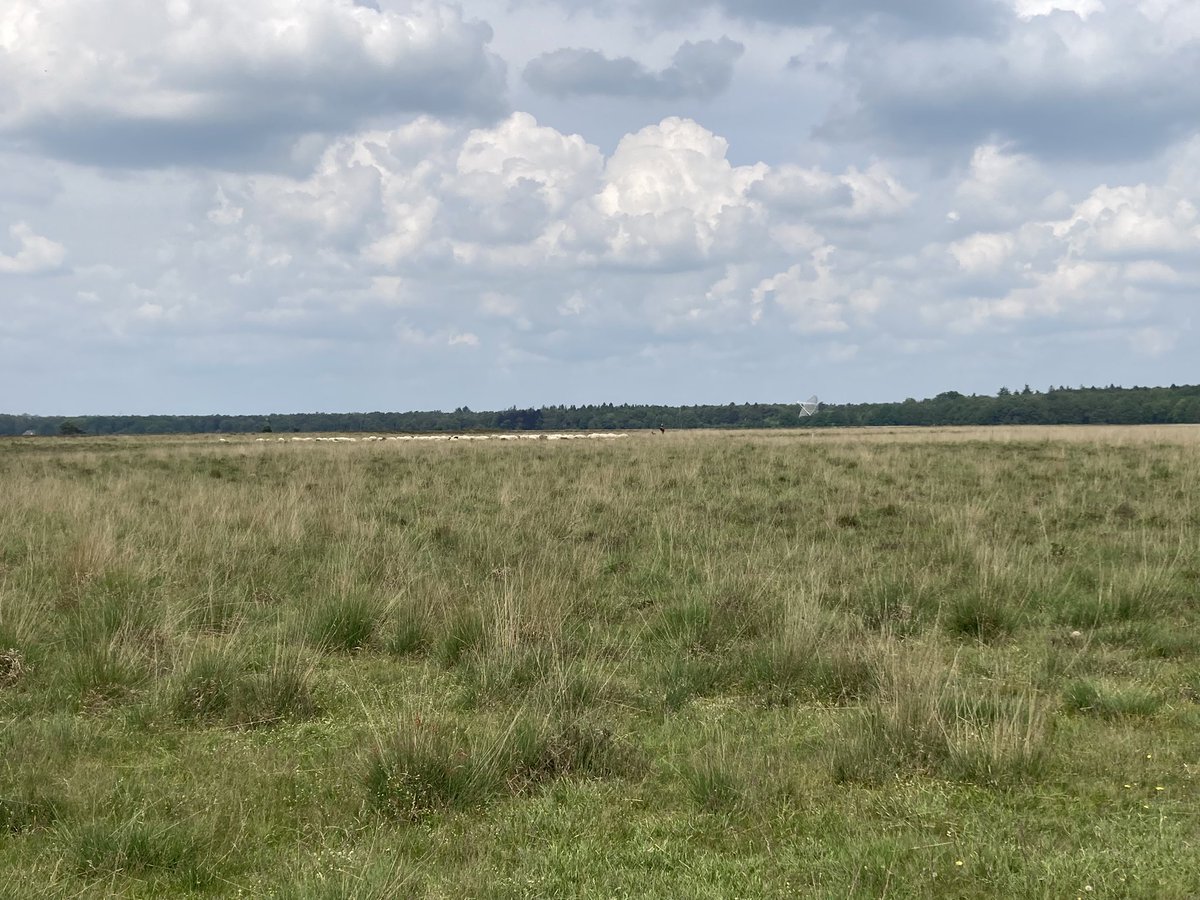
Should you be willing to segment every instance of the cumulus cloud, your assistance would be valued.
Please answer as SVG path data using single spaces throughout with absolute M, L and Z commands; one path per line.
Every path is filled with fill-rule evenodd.
M 1009 13 L 1009 8 L 1000 0 L 716 0 L 716 5 L 730 16 L 782 24 L 806 26 L 835 24 L 842 27 L 857 28 L 867 24 L 887 26 L 899 26 L 907 31 L 945 33 L 992 31 Z M 669 4 L 682 0 L 660 0 Z
M 922 303 L 924 317 L 962 332 L 1021 327 L 1034 321 L 1053 322 L 1059 329 L 1097 323 L 1136 325 L 1148 334 L 1158 333 L 1146 320 L 1158 314 L 1174 314 L 1174 295 L 1183 296 L 1200 286 L 1200 215 L 1196 206 L 1200 189 L 1195 182 L 1187 186 L 1139 184 L 1095 187 L 1060 218 L 1027 222 L 1010 231 L 976 232 L 942 246 L 928 247 L 924 256 L 934 270 L 942 253 L 953 263 L 932 279 L 928 294 L 944 296 L 940 301 Z M 963 273 L 966 281 L 956 281 L 953 272 Z
M 458 234 L 491 243 L 530 242 L 541 236 L 552 222 L 567 214 L 574 204 L 597 189 L 604 165 L 600 150 L 577 135 L 564 135 L 551 128 L 541 127 L 529 114 L 517 113 L 493 129 L 476 129 L 466 136 L 452 172 L 446 176 L 447 194 L 456 201 L 449 212 L 458 212 L 454 223 Z
M 1055 234 L 1076 254 L 1108 259 L 1190 257 L 1200 250 L 1200 218 L 1193 200 L 1169 189 L 1139 185 L 1112 187 L 1102 186 L 1095 189 L 1087 199 L 1076 207 L 1071 217 L 1055 224 Z
M 45 0 L 9 0 L 0 16 L 0 134 L 66 158 L 130 166 L 229 159 L 259 150 L 273 138 L 352 127 L 375 115 L 414 112 L 491 115 L 503 107 L 503 64 L 486 49 L 493 33 L 488 25 L 465 20 L 457 7 L 435 0 L 407 0 L 381 9 L 344 0 L 129 0 L 106 4 L 69 0 L 48 7 Z
M 302 180 L 277 175 L 228 180 L 214 199 L 209 221 L 241 227 L 248 251 L 266 259 L 273 241 L 281 247 L 296 239 L 320 240 L 324 246 L 381 269 L 452 262 L 465 267 L 596 266 L 677 269 L 714 265 L 766 240 L 766 211 L 750 190 L 767 171 L 766 165 L 735 166 L 727 159 L 728 143 L 691 120 L 672 117 L 625 137 L 607 159 L 583 138 L 543 126 L 526 113 L 516 113 L 496 126 L 458 134 L 429 119 L 387 132 L 368 132 L 338 140 L 323 154 L 313 174 Z M 416 143 L 420 164 L 409 161 Z
M 862 35 L 845 59 L 846 101 L 822 125 L 817 133 L 830 140 L 869 141 L 909 152 L 937 154 L 966 145 L 1007 143 L 1013 151 L 1057 160 L 1118 161 L 1145 158 L 1193 132 L 1200 113 L 1200 87 L 1195 79 L 1177 78 L 1177 72 L 1194 70 L 1200 60 L 1200 18 L 1188 12 L 1195 5 L 1181 0 L 1162 0 L 1153 4 L 1113 3 L 1095 8 L 1082 4 L 1055 3 L 1058 12 L 1013 18 L 999 36 L 921 37 L 898 42 L 881 33 Z M 1025 5 L 1025 10 L 1049 11 L 1047 4 Z
M 766 165 L 735 166 L 727 159 L 728 142 L 691 120 L 673 117 L 624 137 L 606 164 L 603 187 L 569 224 L 564 243 L 588 255 L 624 265 L 674 268 L 723 258 L 756 240 L 763 224 L 760 206 L 749 197 L 750 188 L 768 171 Z
M 610 58 L 596 50 L 567 48 L 543 54 L 530 62 L 524 70 L 524 79 L 534 89 L 560 98 L 589 95 L 674 100 L 685 98 L 710 99 L 728 88 L 732 80 L 733 67 L 744 51 L 744 45 L 725 37 L 715 41 L 684 42 L 676 52 L 670 66 L 658 72 L 651 71 L 641 63 L 629 57 Z
M 880 298 L 875 290 L 854 288 L 852 280 L 840 275 L 835 266 L 836 249 L 830 245 L 823 245 L 813 250 L 808 261 L 794 265 L 786 271 L 763 280 L 754 290 L 754 301 L 760 305 L 770 298 L 791 320 L 793 330 L 801 334 L 834 334 L 848 331 L 853 318 L 865 319 L 880 307 Z
M 18 222 L 8 229 L 9 235 L 16 244 L 16 251 L 10 254 L 0 251 L 0 274 L 19 275 L 32 275 L 48 273 L 59 269 L 65 261 L 66 251 L 62 245 L 46 237 L 36 234 L 26 222 Z
M 647 329 L 660 336 L 732 333 L 772 319 L 803 335 L 818 337 L 869 326 L 888 292 L 886 281 L 852 249 L 857 236 L 906 216 L 915 197 L 881 162 L 835 174 L 818 168 L 733 164 L 727 140 L 691 120 L 674 116 L 626 135 L 608 156 L 582 138 L 540 124 L 529 114 L 516 113 L 493 127 L 458 131 L 431 119 L 334 140 L 307 178 L 272 175 L 225 178 L 212 197 L 207 244 L 240 261 L 228 263 L 262 294 L 270 284 L 350 279 L 355 271 L 370 281 L 357 289 L 377 305 L 402 294 L 410 345 L 431 347 L 448 339 L 413 342 L 412 334 L 441 335 L 436 319 L 467 308 L 480 324 L 471 330 L 483 347 L 507 346 L 487 331 L 504 330 L 543 359 L 584 352 L 576 335 L 605 333 L 622 346 Z M 285 308 L 290 321 L 302 310 L 312 324 L 322 320 L 313 300 Z M 826 229 L 838 230 L 836 245 Z
M 909 208 L 915 197 L 882 163 L 874 162 L 863 171 L 852 165 L 845 173 L 835 174 L 816 168 L 804 168 L 787 164 L 772 169 L 754 186 L 753 193 L 773 208 L 808 215 L 816 219 L 863 223 L 896 217 Z
M 609 15 L 630 12 L 669 21 L 692 20 L 709 10 L 717 10 L 729 18 L 752 22 L 805 27 L 828 26 L 857 30 L 866 27 L 885 27 L 893 31 L 898 28 L 904 32 L 963 33 L 989 32 L 1013 12 L 1011 7 L 1002 0 L 557 0 L 568 9 L 585 9 Z
M 1066 211 L 1060 208 L 1067 201 L 1061 189 L 1057 189 L 1043 166 L 1031 156 L 1015 152 L 1009 147 L 995 144 L 983 144 L 973 151 L 967 174 L 956 186 L 952 219 L 979 228 L 1007 226 L 1036 217 L 1044 218 L 1049 213 Z

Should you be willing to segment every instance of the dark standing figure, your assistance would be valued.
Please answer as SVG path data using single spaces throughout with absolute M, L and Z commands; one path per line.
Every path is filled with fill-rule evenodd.
M 665 434 L 665 427 L 664 425 L 660 423 L 659 428 L 660 433 Z

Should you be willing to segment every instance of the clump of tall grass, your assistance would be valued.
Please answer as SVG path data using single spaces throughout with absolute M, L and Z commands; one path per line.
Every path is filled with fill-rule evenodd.
M 628 771 L 632 765 L 632 752 L 621 746 L 610 729 L 579 719 L 534 718 L 523 714 L 498 733 L 481 733 L 417 722 L 376 745 L 368 755 L 363 781 L 369 800 L 378 811 L 391 818 L 415 822 L 437 811 L 474 808 L 505 794 L 517 794 L 545 781 L 571 776 L 608 777 Z
M 772 639 L 751 648 L 739 667 L 739 681 L 745 689 L 758 693 L 768 704 L 785 705 L 798 701 L 826 704 L 839 704 L 860 700 L 872 694 L 876 687 L 877 676 L 875 662 L 876 642 L 866 638 L 851 617 L 822 607 L 809 595 L 792 595 L 786 600 Z
M 26 671 L 25 659 L 23 653 L 15 648 L 10 647 L 6 649 L 0 649 L 0 688 L 8 687 L 14 684 L 24 676 Z
M 698 807 L 707 812 L 724 812 L 739 807 L 744 799 L 741 787 L 730 770 L 720 760 L 706 756 L 682 768 L 681 773 L 688 795 Z
M 154 602 L 152 592 L 147 584 L 136 578 L 116 572 L 110 572 L 89 583 L 86 590 L 70 607 L 66 615 L 60 617 L 63 640 L 70 648 L 85 649 L 117 641 L 132 644 L 147 640 L 163 625 L 164 604 Z
M 150 674 L 141 659 L 124 646 L 118 644 L 97 646 L 74 652 L 68 659 L 61 680 L 68 694 L 82 709 L 97 710 L 132 699 L 139 694 L 148 681 Z
M 140 813 L 122 821 L 102 820 L 60 828 L 59 838 L 80 876 L 93 879 L 111 879 L 117 877 L 137 877 L 164 881 L 181 888 L 200 889 L 212 884 L 219 870 L 218 843 L 214 836 L 202 834 L 182 822 L 147 821 Z
M 390 617 L 380 630 L 379 639 L 383 649 L 393 656 L 401 657 L 422 652 L 428 649 L 430 638 L 430 617 L 428 612 L 410 600 L 404 600 L 394 604 Z
M 711 696 L 720 693 L 734 684 L 739 674 L 735 658 L 729 654 L 709 653 L 682 653 L 666 655 L 655 667 L 651 689 L 658 700 L 670 711 L 679 710 L 694 698 Z
M 243 673 L 240 663 L 228 653 L 206 652 L 195 657 L 174 687 L 170 700 L 171 709 L 176 717 L 184 721 L 213 721 L 224 717 L 234 705 L 240 690 Z
M 997 592 L 993 586 L 982 586 L 959 595 L 943 612 L 943 626 L 952 634 L 984 642 L 991 642 L 1006 636 L 1015 630 L 1020 624 L 1020 611 L 1009 599 Z
M 313 664 L 298 654 L 276 650 L 271 660 L 264 667 L 254 668 L 239 654 L 227 649 L 202 652 L 193 659 L 174 685 L 169 701 L 172 712 L 180 721 L 206 723 L 219 722 L 240 727 L 252 727 L 268 725 L 287 720 L 296 721 L 310 718 L 318 713 L 318 704 L 313 691 L 314 673 Z
M 921 633 L 936 611 L 930 587 L 916 581 L 915 576 L 901 577 L 886 573 L 878 573 L 867 571 L 865 583 L 846 599 L 846 609 L 857 614 L 866 628 L 898 637 L 906 637 Z
M 703 599 L 689 599 L 670 605 L 664 609 L 659 620 L 650 632 L 651 637 L 672 648 L 683 651 L 711 651 L 732 638 L 734 623 L 721 621 L 707 601 Z
M 1075 597 L 1060 610 L 1059 621 L 1077 627 L 1095 628 L 1107 625 L 1118 625 L 1170 614 L 1179 606 L 1170 569 L 1167 565 L 1139 561 L 1113 571 L 1095 587 L 1094 591 Z
M 882 672 L 883 692 L 844 728 L 830 758 L 834 780 L 878 782 L 899 775 L 920 773 L 981 784 L 1000 785 L 1040 776 L 1049 756 L 1052 721 L 1047 701 L 1033 689 L 1009 691 L 994 684 L 972 684 L 961 681 L 953 668 L 947 669 L 933 653 L 927 652 L 911 657 L 892 656 Z
M 349 652 L 356 651 L 366 647 L 373 637 L 385 614 L 385 607 L 377 598 L 364 594 L 351 594 L 346 596 L 330 595 L 317 602 L 308 614 L 307 637 L 312 644 L 326 650 Z
M 101 708 L 132 699 L 169 665 L 171 649 L 168 625 L 163 604 L 153 602 L 150 586 L 143 580 L 117 572 L 107 572 L 91 582 L 60 617 L 59 633 L 63 650 L 56 680 L 70 701 L 89 709 Z
M 245 589 L 231 584 L 208 584 L 201 595 L 184 609 L 183 619 L 186 624 L 202 631 L 218 633 L 229 633 L 237 631 L 245 620 L 249 604 L 245 595 Z
M 0 833 L 17 834 L 52 826 L 60 817 L 67 805 L 61 798 L 41 785 L 28 783 L 8 784 L 0 781 Z
M 505 569 L 488 577 L 474 607 L 458 607 L 446 616 L 436 656 L 445 667 L 456 668 L 464 687 L 460 700 L 469 707 L 496 700 L 518 700 L 530 694 L 540 694 L 570 668 L 577 654 L 565 633 L 569 604 L 558 582 L 560 575 L 549 575 L 544 583 L 537 582 L 537 572 L 518 568 L 515 572 Z
M 49 617 L 43 603 L 32 597 L 24 596 L 18 597 L 6 592 L 4 581 L 0 578 L 0 688 L 18 683 L 40 660 L 42 648 L 41 642 L 48 630 Z
M 1065 707 L 1072 712 L 1108 719 L 1143 717 L 1152 716 L 1162 705 L 1164 699 L 1156 693 L 1134 686 L 1119 688 L 1092 680 L 1082 679 L 1071 682 L 1064 689 L 1063 694 Z
M 370 802 L 381 812 L 391 818 L 416 821 L 436 811 L 449 808 L 467 808 L 480 804 L 497 792 L 501 784 L 499 768 L 493 751 L 475 746 L 461 732 L 441 729 L 431 725 L 419 724 L 403 730 L 373 750 L 368 759 L 364 782 Z
M 468 709 L 498 699 L 511 699 L 525 696 L 548 679 L 556 666 L 555 649 L 551 647 L 521 647 L 502 654 L 491 655 L 481 649 L 470 653 L 462 667 L 461 676 L 463 687 L 461 701 Z

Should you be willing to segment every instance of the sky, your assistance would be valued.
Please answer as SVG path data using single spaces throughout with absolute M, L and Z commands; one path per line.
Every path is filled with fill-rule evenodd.
M 1189 0 L 184 0 L 6 0 L 0 7 L 0 412 L 54 415 L 480 409 L 595 403 L 858 402 L 1065 385 L 1159 385 L 1200 382 L 1200 3 Z

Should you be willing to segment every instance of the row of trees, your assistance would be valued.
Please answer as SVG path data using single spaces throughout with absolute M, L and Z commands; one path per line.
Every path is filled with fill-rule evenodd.
M 742 404 L 686 406 L 614 405 L 559 406 L 479 412 L 462 407 L 452 411 L 281 414 L 268 416 L 115 416 L 51 417 L 0 414 L 0 435 L 225 433 L 282 432 L 427 432 L 650 429 L 827 427 L 846 426 L 1048 424 L 1127 424 L 1200 423 L 1200 386 L 1176 386 L 1153 388 L 1052 388 L 1047 391 L 1001 389 L 995 396 L 946 392 L 925 400 L 908 399 L 900 403 L 822 404 L 816 416 L 802 417 L 800 404 Z

